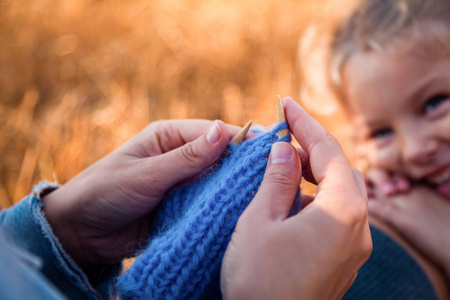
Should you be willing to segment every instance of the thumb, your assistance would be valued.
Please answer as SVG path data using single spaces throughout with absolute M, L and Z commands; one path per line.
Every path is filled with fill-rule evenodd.
M 216 120 L 206 133 L 196 139 L 166 153 L 158 156 L 149 158 L 151 162 L 151 169 L 154 174 L 159 177 L 164 189 L 168 189 L 178 183 L 194 176 L 198 174 L 210 166 L 218 159 L 225 149 L 230 138 L 230 134 L 226 125 L 222 121 Z
M 276 220 L 281 220 L 287 218 L 293 204 L 301 179 L 301 166 L 297 151 L 291 144 L 284 142 L 278 142 L 273 145 L 271 151 L 268 164 L 263 181 L 255 198 L 250 205 L 254 207 L 259 206 L 258 213 L 263 212 L 269 219 Z

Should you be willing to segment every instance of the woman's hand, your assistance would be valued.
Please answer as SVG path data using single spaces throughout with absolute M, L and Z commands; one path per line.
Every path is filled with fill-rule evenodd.
M 419 185 L 417 186 L 412 186 L 409 192 L 388 197 L 380 193 L 373 195 L 369 200 L 369 211 L 371 215 L 385 223 L 399 233 L 418 249 L 438 265 L 445 269 L 448 278 L 450 278 L 450 237 L 450 202 L 446 199 L 430 188 Z
M 166 192 L 176 184 L 199 175 L 203 170 L 211 166 L 225 149 L 230 137 L 239 131 L 239 127 L 229 126 L 220 121 L 185 120 L 183 121 L 159 121 L 151 124 L 129 141 L 79 174 L 67 183 L 44 197 L 43 201 L 45 214 L 55 233 L 68 253 L 82 266 L 95 263 L 109 263 L 119 261 L 125 257 L 132 255 L 135 251 L 145 245 L 151 225 L 152 211 L 160 202 Z
M 360 173 L 350 166 L 337 141 L 321 126 L 291 99 L 283 99 L 288 123 L 295 137 L 309 156 L 309 172 L 304 178 L 313 178 L 318 184 L 317 192 L 313 201 L 297 215 L 288 218 L 289 213 L 299 186 L 302 172 L 298 154 L 294 147 L 286 143 L 278 143 L 273 146 L 263 183 L 254 199 L 239 220 L 222 262 L 221 279 L 221 287 L 223 295 L 226 299 L 340 299 L 355 280 L 357 271 L 368 258 L 372 247 L 367 214 L 367 197 L 363 178 Z

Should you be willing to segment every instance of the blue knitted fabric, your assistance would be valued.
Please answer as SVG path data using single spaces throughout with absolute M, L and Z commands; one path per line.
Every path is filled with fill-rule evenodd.
M 217 165 L 210 169 L 209 174 L 198 181 L 172 190 L 168 195 L 157 214 L 155 222 L 156 231 L 152 233 L 148 245 L 136 259 L 132 267 L 118 279 L 118 288 L 121 299 L 221 299 L 219 281 L 221 262 L 238 219 L 255 195 L 262 181 L 271 147 L 277 141 L 290 142 L 290 134 L 279 139 L 275 133 L 288 126 L 285 122 L 268 131 L 262 131 L 255 137 L 239 145 L 228 145 L 228 149 Z M 292 214 L 301 208 L 300 194 L 298 192 Z

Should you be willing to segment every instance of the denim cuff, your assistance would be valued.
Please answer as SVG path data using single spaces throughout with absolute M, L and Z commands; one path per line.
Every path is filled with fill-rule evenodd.
M 70 299 L 97 299 L 101 297 L 104 299 L 114 299 L 116 295 L 115 290 L 115 279 L 121 270 L 121 263 L 117 263 L 109 265 L 93 266 L 88 272 L 89 274 L 84 273 L 70 256 L 65 251 L 58 239 L 53 233 L 51 226 L 47 221 L 42 208 L 44 205 L 41 201 L 43 196 L 56 189 L 59 185 L 55 183 L 51 183 L 44 181 L 33 187 L 33 192 L 17 204 L 10 208 L 1 212 L 0 217 L 0 223 L 10 234 L 15 243 L 20 247 L 40 257 L 43 261 L 42 272 L 54 285 Z

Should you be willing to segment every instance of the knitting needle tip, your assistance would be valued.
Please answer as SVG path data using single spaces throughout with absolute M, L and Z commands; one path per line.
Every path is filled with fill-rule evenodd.
M 286 119 L 285 114 L 280 95 L 277 95 L 277 119 L 278 123 L 282 123 L 286 121 Z M 277 134 L 278 138 L 281 138 L 289 133 L 288 129 L 281 129 Z
M 232 145 L 236 145 L 241 144 L 249 130 L 252 124 L 252 121 L 249 121 L 236 135 L 232 140 L 231 143 Z

